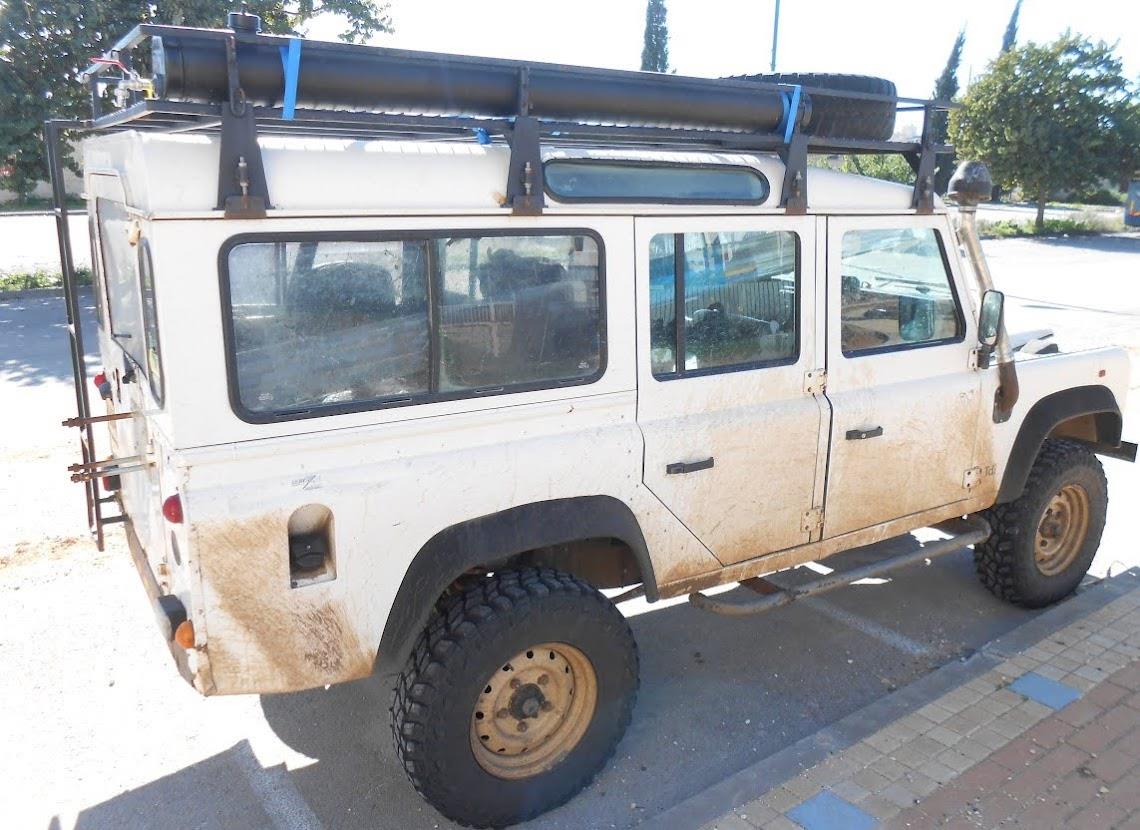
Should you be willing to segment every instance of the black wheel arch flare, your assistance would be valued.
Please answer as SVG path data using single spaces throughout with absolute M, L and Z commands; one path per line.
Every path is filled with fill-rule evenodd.
M 1022 422 L 1010 453 L 997 498 L 996 504 L 1008 503 L 1019 497 L 1024 490 L 1030 471 L 1045 440 L 1058 425 L 1072 418 L 1088 415 L 1094 415 L 1098 441 L 1090 447 L 1094 450 L 1121 448 L 1122 420 L 1121 411 L 1113 392 L 1104 385 L 1089 385 L 1062 390 L 1043 397 L 1032 406 Z
M 429 617 L 436 601 L 454 580 L 471 568 L 496 562 L 539 548 L 594 538 L 614 538 L 626 543 L 638 565 L 647 600 L 656 601 L 659 595 L 649 551 L 637 519 L 628 505 L 613 496 L 593 495 L 530 503 L 455 524 L 437 533 L 418 551 L 407 570 L 388 615 L 377 656 L 377 668 L 383 674 L 399 671 Z

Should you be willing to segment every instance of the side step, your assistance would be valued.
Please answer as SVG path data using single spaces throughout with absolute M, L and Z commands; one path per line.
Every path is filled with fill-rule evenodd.
M 744 602 L 733 602 L 707 596 L 699 592 L 691 593 L 688 598 L 690 603 L 697 608 L 728 616 L 746 616 L 760 613 L 789 604 L 797 599 L 823 593 L 863 579 L 880 575 L 917 562 L 934 558 L 986 540 L 992 534 L 988 524 L 980 519 L 954 519 L 933 526 L 938 530 L 951 534 L 951 538 L 930 542 L 911 551 L 842 572 L 836 572 L 795 587 L 784 587 L 765 579 L 755 578 L 741 582 L 762 595 Z

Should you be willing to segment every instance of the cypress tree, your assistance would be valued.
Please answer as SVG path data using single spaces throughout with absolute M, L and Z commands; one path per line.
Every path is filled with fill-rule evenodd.
M 641 65 L 641 71 L 668 72 L 668 36 L 665 5 L 663 0 L 648 0 Z

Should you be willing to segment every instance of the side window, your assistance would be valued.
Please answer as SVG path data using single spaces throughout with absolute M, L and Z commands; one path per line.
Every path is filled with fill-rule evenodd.
M 105 328 L 105 281 L 103 275 L 102 253 L 99 242 L 98 223 L 95 212 L 91 211 L 88 216 L 88 227 L 91 256 L 92 289 L 95 305 L 96 323 L 100 329 Z
M 964 321 L 956 299 L 939 237 L 934 229 L 902 229 L 847 231 L 842 237 L 841 342 L 843 354 L 848 356 L 885 350 L 933 345 L 961 340 L 964 336 Z
M 232 374 L 241 408 L 255 416 L 294 417 L 324 408 L 360 409 L 590 381 L 599 375 L 604 363 L 600 255 L 598 242 L 586 235 L 488 235 L 380 240 L 283 240 L 240 242 L 229 250 L 227 273 Z
M 601 363 L 598 247 L 591 237 L 532 236 L 510 237 L 459 238 L 436 241 L 442 280 L 440 303 L 441 358 L 439 388 L 442 392 L 585 379 L 600 371 Z
M 139 268 L 146 356 L 145 369 L 154 397 L 161 404 L 164 398 L 164 381 L 162 367 L 155 292 L 153 262 L 150 246 L 146 239 L 142 239 L 138 246 Z
M 106 286 L 108 316 L 111 335 L 150 382 L 153 395 L 161 403 L 163 396 L 163 383 L 156 311 L 153 266 L 149 247 L 144 238 L 131 245 L 131 218 L 125 206 L 109 200 L 97 199 L 98 228 L 98 248 L 102 261 L 102 276 Z
M 798 358 L 797 316 L 798 262 L 798 238 L 790 231 L 765 232 L 695 233 L 654 236 L 650 241 L 650 314 L 651 366 L 654 376 L 662 379 L 793 362 Z

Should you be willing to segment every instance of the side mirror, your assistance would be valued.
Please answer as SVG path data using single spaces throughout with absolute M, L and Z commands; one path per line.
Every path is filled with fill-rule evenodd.
M 1004 302 L 1004 293 L 996 290 L 987 290 L 983 296 L 979 317 L 979 343 L 991 350 L 996 346 L 1002 325 Z

